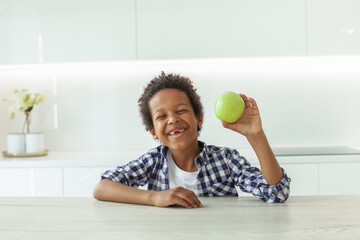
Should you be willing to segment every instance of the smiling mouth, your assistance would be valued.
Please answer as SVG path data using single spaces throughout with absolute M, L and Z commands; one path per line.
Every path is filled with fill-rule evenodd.
M 175 136 L 181 134 L 186 130 L 184 129 L 177 129 L 179 130 L 170 131 L 172 132 L 168 133 L 169 136 Z

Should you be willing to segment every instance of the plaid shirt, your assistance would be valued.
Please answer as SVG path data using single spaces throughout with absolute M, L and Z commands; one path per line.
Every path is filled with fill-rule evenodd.
M 195 159 L 196 166 L 199 170 L 197 187 L 199 191 L 199 196 L 238 196 L 235 185 L 239 186 L 242 191 L 250 193 L 266 202 L 284 202 L 288 198 L 290 191 L 289 185 L 291 180 L 283 169 L 284 177 L 277 185 L 271 185 L 267 184 L 260 170 L 255 167 L 251 167 L 247 160 L 234 149 L 207 145 L 199 141 L 201 152 Z M 166 155 L 168 147 L 161 145 L 156 148 L 151 149 L 147 153 L 123 166 L 119 166 L 113 171 L 109 170 L 102 174 L 102 179 L 106 178 L 132 187 L 147 186 L 148 190 L 161 191 L 169 189 L 168 169 Z

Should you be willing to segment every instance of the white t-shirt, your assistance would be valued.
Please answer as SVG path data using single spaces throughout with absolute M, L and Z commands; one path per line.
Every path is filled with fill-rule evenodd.
M 179 168 L 175 163 L 173 159 L 170 151 L 168 149 L 166 156 L 166 157 L 168 161 L 168 173 L 169 185 L 170 189 L 177 187 L 181 187 L 185 188 L 194 192 L 196 196 L 198 196 L 197 181 L 197 177 L 199 173 L 199 170 L 195 172 L 187 172 Z

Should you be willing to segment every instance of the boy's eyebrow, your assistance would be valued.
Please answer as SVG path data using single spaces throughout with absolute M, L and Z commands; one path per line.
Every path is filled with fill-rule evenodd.
M 183 103 L 178 103 L 180 104 L 176 105 L 176 107 L 183 106 L 181 105 L 188 106 L 189 106 L 189 104 Z M 158 112 L 162 111 L 164 108 L 160 108 L 160 109 L 155 110 L 153 114 L 154 115 Z

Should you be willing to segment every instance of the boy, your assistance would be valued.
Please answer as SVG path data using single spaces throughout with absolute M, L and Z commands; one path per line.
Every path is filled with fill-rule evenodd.
M 94 197 L 99 200 L 113 201 L 127 203 L 132 203 L 165 207 L 173 205 L 179 205 L 189 208 L 203 207 L 197 196 L 238 196 L 235 185 L 239 186 L 241 190 L 250 193 L 266 202 L 285 202 L 289 195 L 290 180 L 279 165 L 270 147 L 263 130 L 258 108 L 255 100 L 240 94 L 245 103 L 245 110 L 241 118 L 236 122 L 232 124 L 222 121 L 223 126 L 244 135 L 250 143 L 260 162 L 261 170 L 250 165 L 235 149 L 214 146 L 198 141 L 198 135 L 203 123 L 203 108 L 200 98 L 189 79 L 181 76 L 162 72 L 160 76 L 155 78 L 148 84 L 138 102 L 143 123 L 154 139 L 159 141 L 163 144 L 150 150 L 144 155 L 113 171 L 107 171 L 102 174 L 102 179 L 95 188 Z M 148 191 L 136 188 L 148 184 Z

